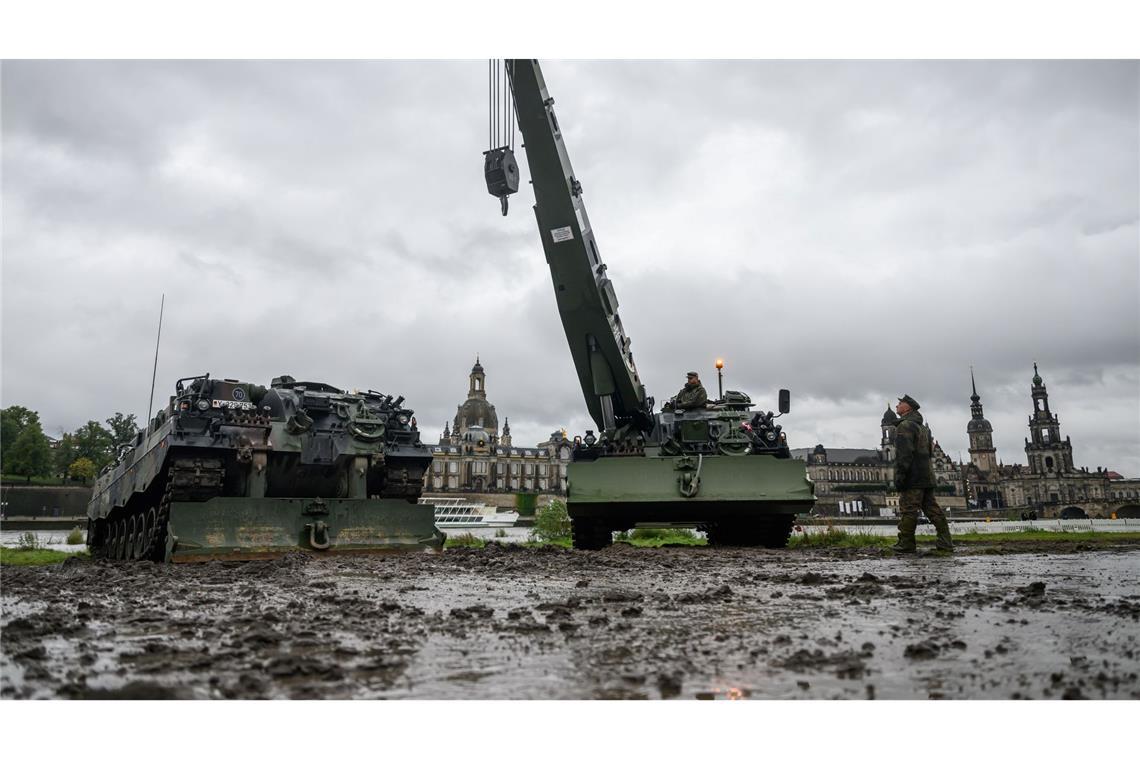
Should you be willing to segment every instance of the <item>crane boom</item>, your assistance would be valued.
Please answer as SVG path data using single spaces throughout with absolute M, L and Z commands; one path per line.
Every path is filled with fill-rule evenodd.
M 559 124 L 538 61 L 527 59 L 511 59 L 505 63 L 535 195 L 534 210 L 555 293 L 559 313 L 589 412 L 601 430 L 613 436 L 623 426 L 646 432 L 653 427 L 651 403 L 640 380 L 618 311 L 618 302 L 606 266 L 602 261 L 583 200 L 581 184 L 574 174 Z

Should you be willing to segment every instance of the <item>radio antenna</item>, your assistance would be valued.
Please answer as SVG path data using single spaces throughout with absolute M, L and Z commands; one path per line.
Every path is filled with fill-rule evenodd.
M 150 397 L 148 401 L 148 411 L 145 420 L 145 424 L 148 431 L 149 429 L 153 404 L 153 399 L 157 370 L 157 366 L 161 336 L 161 331 L 164 308 L 165 295 L 163 292 L 160 304 L 160 314 L 158 324 L 158 332 L 156 340 L 156 344 L 154 364 L 152 375 L 152 383 L 150 391 Z

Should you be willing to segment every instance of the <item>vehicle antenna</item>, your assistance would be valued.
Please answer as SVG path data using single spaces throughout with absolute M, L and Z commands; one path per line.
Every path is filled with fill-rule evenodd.
M 152 382 L 148 404 L 148 411 L 145 420 L 145 425 L 149 431 L 153 402 L 153 397 L 157 371 L 157 366 L 161 336 L 162 318 L 163 318 L 165 294 L 163 292 L 160 304 L 160 316 L 159 316 L 154 365 L 152 373 Z

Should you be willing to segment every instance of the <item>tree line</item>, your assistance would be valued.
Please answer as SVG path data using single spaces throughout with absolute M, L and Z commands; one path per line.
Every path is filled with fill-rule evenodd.
M 37 411 L 14 405 L 0 410 L 0 465 L 4 474 L 26 477 L 29 481 L 34 477 L 58 477 L 62 480 L 89 482 L 107 465 L 116 461 L 120 447 L 131 444 L 139 431 L 135 415 L 118 412 L 106 419 L 104 425 L 92 419 L 71 433 L 63 433 L 54 448 L 44 432 Z

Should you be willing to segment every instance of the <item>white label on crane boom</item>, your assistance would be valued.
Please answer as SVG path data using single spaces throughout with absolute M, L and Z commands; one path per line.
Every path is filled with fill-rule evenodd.
M 574 238 L 572 227 L 568 226 L 557 228 L 551 230 L 551 236 L 554 243 L 565 242 Z

